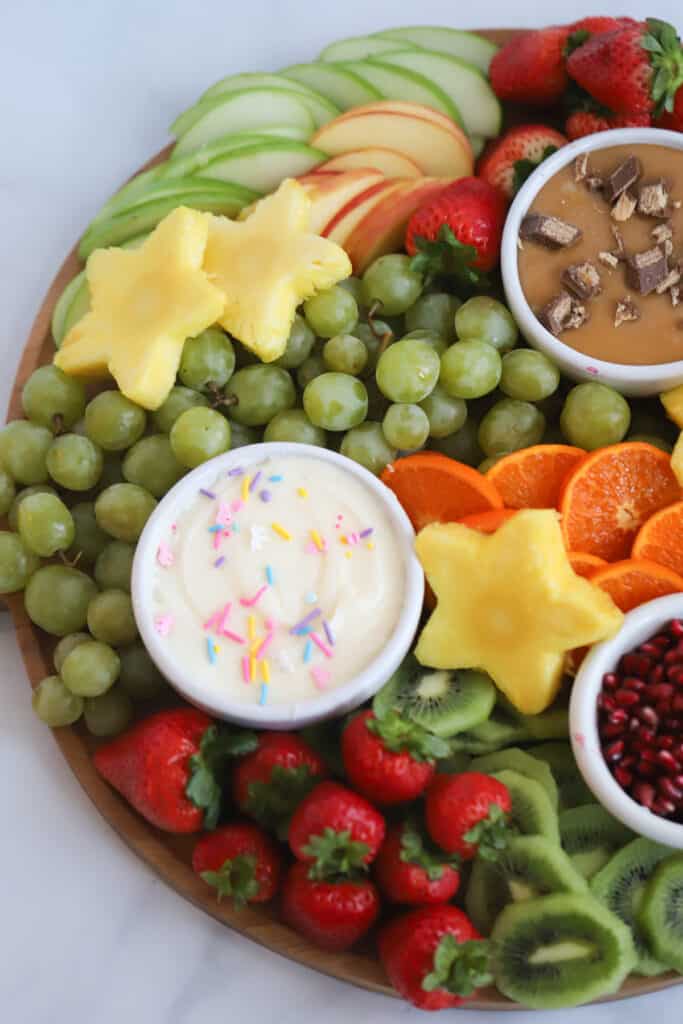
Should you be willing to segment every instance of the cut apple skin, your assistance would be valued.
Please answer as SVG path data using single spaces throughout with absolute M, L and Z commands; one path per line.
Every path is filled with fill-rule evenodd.
M 398 192 L 407 183 L 402 179 L 385 179 L 380 183 L 373 186 L 353 199 L 343 208 L 336 215 L 323 230 L 323 235 L 345 248 L 347 241 L 357 226 L 370 212 L 376 204 Z
M 380 172 L 369 168 L 340 172 L 321 172 L 317 170 L 309 174 L 301 176 L 298 180 L 305 186 L 311 200 L 311 212 L 310 231 L 322 235 L 327 224 L 358 195 L 363 194 L 370 188 L 384 182 L 385 178 Z
M 420 178 L 423 174 L 422 169 L 417 163 L 398 151 L 380 147 L 369 147 L 345 153 L 332 158 L 316 168 L 317 172 L 342 171 L 360 168 L 374 168 L 389 178 Z

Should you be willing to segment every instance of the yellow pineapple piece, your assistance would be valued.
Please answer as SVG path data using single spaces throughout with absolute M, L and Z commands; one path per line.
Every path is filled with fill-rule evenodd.
M 202 266 L 208 236 L 210 215 L 180 206 L 169 214 L 138 249 L 128 251 L 118 248 L 95 250 L 87 261 L 86 274 L 91 296 L 90 310 L 68 333 L 53 362 L 69 375 L 89 377 L 112 375 L 122 393 L 142 407 L 153 410 L 162 404 L 174 384 L 185 340 L 215 323 L 223 312 L 224 302 L 221 291 L 211 283 Z
M 678 482 L 683 488 L 683 432 L 681 432 L 675 445 L 671 457 L 671 467 Z
M 683 384 L 669 391 L 660 394 L 660 400 L 669 418 L 678 426 L 683 428 Z
M 415 548 L 438 602 L 419 639 L 415 655 L 423 665 L 440 669 L 477 668 L 489 673 L 498 687 L 519 710 L 526 714 L 540 713 L 552 703 L 561 682 L 566 651 L 608 638 L 618 630 L 624 617 L 608 595 L 572 571 L 563 542 L 557 513 L 552 510 L 521 510 L 490 536 L 458 524 L 432 524 L 419 532 Z
M 221 217 L 212 217 L 205 257 L 204 266 L 212 281 L 224 293 L 225 309 L 219 321 L 224 328 L 266 363 L 277 359 L 284 351 L 298 305 L 317 292 L 330 287 L 351 274 L 351 263 L 344 250 L 335 244 L 310 232 L 311 202 L 304 188 L 293 179 L 286 179 L 274 194 L 258 202 L 249 216 L 240 223 Z

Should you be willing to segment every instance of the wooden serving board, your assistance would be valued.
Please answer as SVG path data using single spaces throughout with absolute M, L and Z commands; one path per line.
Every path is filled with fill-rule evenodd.
M 134 812 L 124 800 L 101 779 L 92 766 L 91 755 L 97 744 L 81 724 L 74 727 L 53 730 L 54 739 L 81 785 L 99 811 L 123 840 L 174 890 L 216 919 L 255 942 L 294 961 L 369 990 L 395 996 L 370 945 L 363 951 L 335 954 L 322 951 L 306 941 L 278 920 L 276 908 L 249 908 L 238 912 L 217 901 L 214 894 L 191 870 L 192 837 L 171 836 L 152 827 Z M 54 307 L 65 286 L 83 268 L 75 246 L 59 270 L 35 319 L 19 365 L 8 408 L 8 419 L 22 417 L 21 390 L 26 380 L 38 366 L 51 362 L 54 352 L 51 330 L 51 319 Z M 52 660 L 53 640 L 32 624 L 24 611 L 23 598 L 21 594 L 7 598 L 29 682 L 34 689 L 43 678 L 53 672 Z M 655 978 L 630 976 L 617 994 L 606 1001 L 650 993 L 682 983 L 683 978 L 671 973 Z M 467 1004 L 468 1008 L 486 1010 L 514 1010 L 520 1008 L 492 988 L 482 991 L 479 998 Z M 482 34 L 499 44 L 517 34 L 517 30 L 482 30 Z M 151 167 L 165 159 L 171 149 L 170 144 L 140 170 Z M 511 119 L 518 121 L 520 116 L 514 113 Z

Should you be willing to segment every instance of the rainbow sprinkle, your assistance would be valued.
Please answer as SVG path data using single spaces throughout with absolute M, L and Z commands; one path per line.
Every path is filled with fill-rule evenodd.
M 317 688 L 320 690 L 324 690 L 331 678 L 331 674 L 328 670 L 321 666 L 315 666 L 311 671 L 311 675 Z
M 200 488 L 199 493 L 208 498 L 214 500 L 216 499 L 216 494 L 208 489 Z
M 242 657 L 242 669 L 243 681 L 248 684 L 251 680 L 250 661 L 249 657 Z
M 248 499 L 251 483 L 251 477 L 248 475 L 243 478 L 242 484 L 241 495 L 241 499 L 245 504 Z
M 259 700 L 259 705 L 263 706 L 267 703 L 268 693 L 268 686 L 265 682 L 261 684 Z
M 240 598 L 240 604 L 244 607 L 251 607 L 257 604 L 260 599 L 267 590 L 267 585 L 263 585 L 256 593 L 252 598 Z
M 224 529 L 226 524 L 222 523 L 217 523 L 207 528 L 210 534 L 216 534 L 222 532 Z
M 236 643 L 242 645 L 246 643 L 245 638 L 229 630 L 222 629 L 221 635 L 227 638 Z
M 375 546 L 373 541 L 369 541 L 366 546 L 368 550 L 374 550 Z
M 307 639 L 304 650 L 303 657 L 304 665 L 310 662 L 313 652 L 313 647 L 311 639 Z
M 256 624 L 254 615 L 249 615 L 247 620 L 248 630 L 248 635 L 249 639 L 253 641 L 256 635 Z
M 328 643 L 332 646 L 334 646 L 335 642 L 333 633 L 330 625 L 327 620 L 323 620 L 323 627 Z
M 298 487 L 297 490 L 297 495 L 302 498 L 307 498 L 308 496 L 308 490 L 304 487 Z
M 292 539 L 292 535 L 278 522 L 272 522 L 271 527 L 275 533 L 279 535 L 283 540 L 289 541 Z
M 250 679 L 255 681 L 256 675 L 256 660 L 254 655 L 249 655 L 249 665 Z
M 261 658 L 274 639 L 274 632 L 272 631 L 267 634 L 267 636 L 260 643 L 257 647 L 255 654 L 257 658 Z
M 258 494 L 262 502 L 267 503 L 272 500 L 272 495 L 270 491 L 265 489 Z
M 311 537 L 314 544 L 318 551 L 324 551 L 325 549 L 324 543 L 322 538 L 317 530 L 313 529 L 310 532 Z
M 225 562 L 226 561 L 225 556 L 221 556 L 215 560 L 213 564 L 215 568 L 220 568 Z
M 275 474 L 268 477 L 268 480 L 273 483 L 277 482 L 281 482 L 283 480 L 283 476 L 279 474 Z
M 333 654 L 332 650 L 329 648 L 315 632 L 312 632 L 310 638 L 322 652 L 327 658 L 332 658 Z
M 167 636 L 170 632 L 174 625 L 174 617 L 170 614 L 166 614 L 157 616 L 154 621 L 155 629 L 160 636 Z
M 273 570 L 271 566 L 267 564 L 265 571 L 266 578 L 268 585 L 273 586 L 275 579 Z
M 261 476 L 262 475 L 259 469 L 251 480 L 249 484 L 249 492 L 253 492 L 256 487 Z
M 321 608 L 316 608 L 308 614 L 290 629 L 290 634 L 295 635 L 301 633 L 308 624 L 321 614 Z
M 362 540 L 368 537 L 374 532 L 374 528 L 367 528 L 360 532 L 359 536 Z
M 230 470 L 229 470 L 227 475 L 230 477 L 235 477 L 243 475 L 244 471 L 243 467 L 237 466 Z
M 158 546 L 156 558 L 159 565 L 164 568 L 170 568 L 175 562 L 173 551 L 165 542 L 161 542 Z
M 270 666 L 268 660 L 264 659 L 260 663 L 262 678 L 265 684 L 270 682 Z
M 216 665 L 216 648 L 213 640 L 210 636 L 206 638 L 207 644 L 207 652 L 209 660 L 212 665 Z

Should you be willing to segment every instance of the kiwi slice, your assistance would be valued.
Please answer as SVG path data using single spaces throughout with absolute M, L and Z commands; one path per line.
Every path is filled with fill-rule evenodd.
M 524 725 L 509 718 L 496 706 L 487 720 L 474 727 L 455 736 L 451 740 L 452 749 L 456 752 L 464 752 L 474 756 L 492 753 L 529 738 Z
M 498 917 L 491 935 L 492 968 L 497 989 L 509 998 L 531 1008 L 548 1009 L 576 1006 L 617 991 L 635 963 L 635 955 L 630 930 L 619 918 L 589 896 L 572 893 L 560 893 L 520 903 L 509 904 Z
M 540 835 L 515 836 L 494 862 L 478 858 L 474 862 L 465 898 L 466 908 L 475 925 L 483 934 L 488 935 L 502 909 L 510 903 L 534 899 L 556 892 L 588 892 L 587 882 L 576 870 L 567 856 L 557 845 Z
M 636 836 L 624 825 L 611 816 L 607 810 L 597 803 L 591 803 L 566 810 L 560 814 L 559 821 L 561 845 L 570 858 L 576 869 L 586 878 L 590 879 L 604 866 L 617 851 Z
M 522 835 L 542 835 L 559 847 L 559 830 L 557 814 L 546 791 L 540 783 L 511 769 L 504 769 L 492 775 L 507 787 L 512 801 L 511 822 Z
M 683 974 L 683 854 L 677 854 L 667 858 L 658 865 L 646 886 L 638 919 L 641 929 L 656 957 L 668 966 Z
M 582 778 L 569 744 L 565 742 L 548 742 L 530 748 L 529 752 L 549 765 L 558 787 L 559 793 L 559 807 L 561 811 L 573 807 L 593 802 L 594 796 Z
M 475 759 L 470 763 L 469 770 L 478 771 L 489 774 L 506 769 L 511 769 L 524 776 L 535 780 L 545 789 L 554 809 L 558 808 L 558 789 L 549 766 L 518 747 L 511 747 Z
M 645 933 L 640 927 L 638 920 L 647 885 L 655 869 L 671 852 L 669 848 L 645 838 L 638 838 L 629 843 L 616 853 L 591 881 L 590 888 L 595 897 L 626 923 L 632 931 L 637 956 L 636 973 L 652 976 L 665 972 L 668 967 L 657 959 L 650 946 Z
M 521 713 L 501 692 L 498 697 L 498 705 L 509 717 L 523 725 L 531 740 L 540 741 L 545 741 L 557 739 L 568 739 L 569 732 L 568 693 L 561 692 L 553 705 L 545 711 L 535 715 L 528 715 Z

